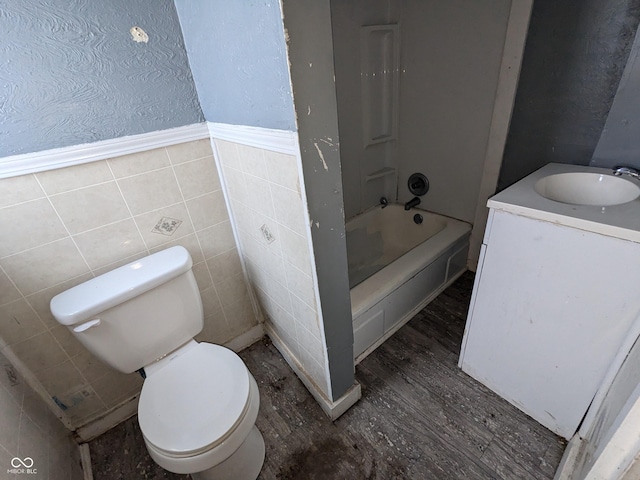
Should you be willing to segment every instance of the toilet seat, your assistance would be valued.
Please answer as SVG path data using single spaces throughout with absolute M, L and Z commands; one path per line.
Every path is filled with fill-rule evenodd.
M 139 424 L 146 441 L 164 455 L 175 458 L 195 456 L 212 449 L 221 444 L 232 434 L 247 414 L 250 396 L 250 373 L 238 355 L 223 346 L 205 343 L 200 343 L 181 354 L 175 355 L 172 359 L 146 379 L 143 385 L 138 408 Z

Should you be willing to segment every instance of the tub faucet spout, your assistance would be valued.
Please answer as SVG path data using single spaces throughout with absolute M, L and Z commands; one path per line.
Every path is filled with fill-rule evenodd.
M 409 211 L 411 208 L 415 207 L 421 203 L 421 201 L 419 197 L 415 197 L 409 201 L 405 203 L 404 208 L 405 211 Z
M 640 171 L 634 168 L 625 166 L 617 166 L 613 168 L 613 173 L 615 176 L 628 175 L 636 179 L 640 179 Z

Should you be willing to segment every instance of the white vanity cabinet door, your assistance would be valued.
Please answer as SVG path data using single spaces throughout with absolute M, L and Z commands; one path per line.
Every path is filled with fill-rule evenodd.
M 608 367 L 635 317 L 640 314 L 640 245 L 635 243 L 499 211 L 492 211 L 491 229 L 487 236 L 478 270 L 461 353 L 460 365 L 464 371 L 487 386 L 551 430 L 568 439 L 575 433 Z

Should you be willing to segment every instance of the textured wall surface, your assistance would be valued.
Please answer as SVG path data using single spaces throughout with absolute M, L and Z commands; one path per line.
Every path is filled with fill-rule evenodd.
M 27 2 L 0 0 L 0 157 L 160 130 L 199 122 L 203 119 L 183 44 L 178 18 L 172 0 L 110 0 L 106 3 L 83 0 L 35 0 Z M 148 42 L 135 42 L 129 30 L 137 25 L 148 34 Z
M 561 2 L 553 0 L 535 0 L 510 129 L 505 150 L 498 188 L 503 189 L 547 163 L 556 162 L 588 165 L 599 139 L 629 54 L 640 16 L 640 3 L 636 0 L 572 0 Z
M 207 120 L 213 122 L 271 128 L 292 131 L 296 130 L 285 45 L 285 38 L 279 2 L 270 0 L 240 1 L 205 1 L 176 0 L 176 6 L 203 112 Z

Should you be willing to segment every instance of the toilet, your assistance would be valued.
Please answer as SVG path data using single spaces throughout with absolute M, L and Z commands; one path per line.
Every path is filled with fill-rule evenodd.
M 114 369 L 126 373 L 138 371 L 145 377 L 138 405 L 138 419 L 149 454 L 162 468 L 175 473 L 188 474 L 199 480 L 227 479 L 254 480 L 261 470 L 265 454 L 264 440 L 255 424 L 259 406 L 259 394 L 256 381 L 238 355 L 223 346 L 197 341 L 192 338 L 203 329 L 203 312 L 201 299 L 192 269 L 192 260 L 186 248 L 175 246 L 146 257 L 89 280 L 54 297 L 50 305 L 52 315 L 63 325 L 93 354 Z

